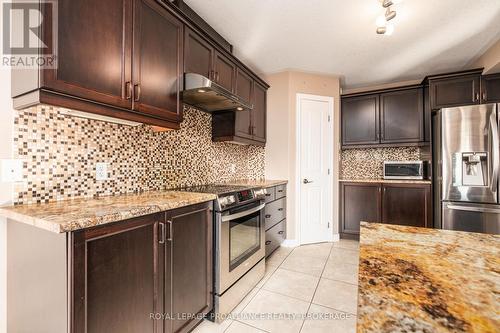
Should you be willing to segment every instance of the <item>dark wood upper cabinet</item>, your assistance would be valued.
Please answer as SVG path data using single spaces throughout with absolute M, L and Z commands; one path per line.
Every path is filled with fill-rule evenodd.
M 370 95 L 342 98 L 342 105 L 341 118 L 342 124 L 342 146 L 377 144 L 379 143 L 379 94 L 374 94 Z
M 124 108 L 131 108 L 130 88 L 131 80 L 132 13 L 131 0 L 111 0 L 107 1 L 93 0 L 63 0 L 58 2 L 58 30 L 54 36 L 50 35 L 51 30 L 46 29 L 46 40 L 50 40 L 55 47 L 55 51 L 57 55 L 57 68 L 43 70 L 40 79 L 40 87 L 81 98 Z M 13 95 L 24 93 L 31 87 L 24 87 L 25 81 L 13 89 Z M 16 70 L 12 76 L 22 73 Z
M 483 76 L 481 82 L 482 92 L 481 97 L 482 103 L 495 103 L 500 102 L 500 74 L 489 75 Z
M 215 51 L 213 46 L 196 32 L 186 27 L 185 32 L 184 67 L 184 73 L 196 73 L 204 76 L 210 79 L 214 79 L 213 60 Z
M 255 82 L 254 87 L 254 109 L 250 112 L 252 112 L 252 131 L 253 139 L 258 141 L 265 142 L 266 140 L 266 128 L 267 90 L 266 88 Z
M 381 139 L 381 143 L 402 143 L 419 142 L 424 141 L 424 123 L 423 88 L 414 88 L 416 89 L 403 90 L 384 93 L 380 94 Z
M 167 212 L 166 216 L 168 229 L 168 235 L 165 247 L 166 268 L 165 273 L 165 292 L 164 296 L 166 300 L 172 300 L 171 310 L 175 320 L 166 323 L 165 332 L 188 332 L 200 322 L 201 318 L 190 318 L 182 319 L 184 314 L 196 314 L 205 315 L 213 309 L 213 262 L 212 258 L 213 236 L 212 214 L 209 204 L 201 204 Z M 170 271 L 174 274 L 169 277 Z
M 241 98 L 247 102 L 252 104 L 253 102 L 252 98 L 253 92 L 253 80 L 251 76 L 243 71 L 237 67 L 236 74 L 236 84 L 235 93 Z M 252 111 L 248 110 L 244 110 L 242 111 L 235 111 L 235 135 L 240 137 L 252 139 Z
M 231 92 L 235 92 L 236 70 L 236 65 L 230 60 L 220 52 L 215 52 L 214 65 L 215 75 L 214 81 L 226 89 Z
M 164 9 L 155 0 L 134 0 L 135 5 L 134 40 L 134 48 L 133 57 L 134 61 L 133 74 L 133 109 L 142 113 L 169 119 L 180 122 L 182 118 L 182 104 L 180 98 L 180 94 L 183 87 L 183 26 L 182 22 Z
M 73 302 L 72 308 L 71 332 L 77 333 L 98 332 L 119 333 L 126 332 L 146 332 L 155 333 L 157 322 L 149 318 L 149 313 L 163 312 L 158 299 L 159 287 L 159 273 L 156 268 L 158 257 L 158 246 L 157 233 L 159 222 L 164 220 L 164 214 L 155 214 L 101 227 L 82 230 L 74 233 L 72 237 L 72 293 L 71 298 Z
M 481 96 L 480 89 L 481 78 L 480 73 L 476 74 L 463 75 L 440 78 L 431 78 L 429 82 L 430 86 L 430 97 L 432 109 L 439 109 L 448 107 L 472 105 L 480 103 Z
M 244 93 L 239 97 L 245 96 L 254 107 L 252 110 L 234 111 L 224 111 L 214 113 L 212 117 L 212 137 L 213 141 L 226 141 L 235 142 L 243 144 L 265 145 L 266 139 L 267 96 L 267 87 L 254 80 L 251 76 L 237 69 L 237 77 L 236 90 Z
M 410 226 L 423 227 L 432 227 L 431 192 L 430 185 L 408 184 L 383 184 L 382 213 L 382 223 Z
M 347 183 L 341 182 L 341 205 L 340 232 L 343 237 L 346 237 L 359 235 L 361 221 L 372 222 L 381 222 L 381 184 L 357 183 Z
M 236 73 L 236 82 L 235 93 L 247 103 L 252 103 L 253 83 L 253 79 L 250 75 L 240 68 L 237 68 Z

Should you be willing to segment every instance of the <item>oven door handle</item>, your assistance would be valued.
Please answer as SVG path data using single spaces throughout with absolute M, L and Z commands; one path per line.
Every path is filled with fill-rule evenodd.
M 226 222 L 232 220 L 238 219 L 254 213 L 264 208 L 265 207 L 265 203 L 258 206 L 245 211 L 229 215 L 223 216 L 222 217 L 222 222 Z

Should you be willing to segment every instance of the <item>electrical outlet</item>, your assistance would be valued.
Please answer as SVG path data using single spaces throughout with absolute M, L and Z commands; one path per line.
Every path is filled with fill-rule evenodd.
M 103 162 L 100 162 L 96 163 L 96 180 L 99 181 L 103 181 L 108 179 L 108 163 Z
M 23 161 L 18 159 L 1 159 L 1 178 L 2 182 L 23 182 Z
M 236 165 L 234 164 L 230 164 L 230 170 L 232 174 L 233 172 L 233 175 L 236 171 Z

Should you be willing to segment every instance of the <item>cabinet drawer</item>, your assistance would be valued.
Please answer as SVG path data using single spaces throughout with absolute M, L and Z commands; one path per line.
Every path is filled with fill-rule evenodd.
M 271 202 L 275 200 L 275 187 L 270 187 L 266 189 L 266 193 L 267 191 L 265 198 L 265 202 L 267 203 Z
M 268 256 L 275 250 L 279 247 L 285 238 L 285 231 L 284 233 L 286 220 L 283 220 L 283 221 L 279 223 L 267 231 L 266 232 L 266 249 L 265 253 L 266 257 Z
M 286 196 L 286 185 L 278 185 L 280 186 L 276 186 L 275 191 L 275 198 L 278 199 L 282 198 Z
M 266 204 L 265 211 L 265 226 L 266 230 L 272 227 L 286 217 L 286 208 L 285 210 L 286 202 L 286 198 L 281 199 L 277 200 L 270 203 Z

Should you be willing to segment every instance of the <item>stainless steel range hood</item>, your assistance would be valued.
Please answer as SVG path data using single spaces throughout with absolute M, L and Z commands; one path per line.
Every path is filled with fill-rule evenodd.
M 253 109 L 253 105 L 246 102 L 242 99 L 216 83 L 201 75 L 193 73 L 185 73 L 184 84 L 185 88 L 182 94 L 183 102 L 207 112 L 230 110 L 240 111 Z

